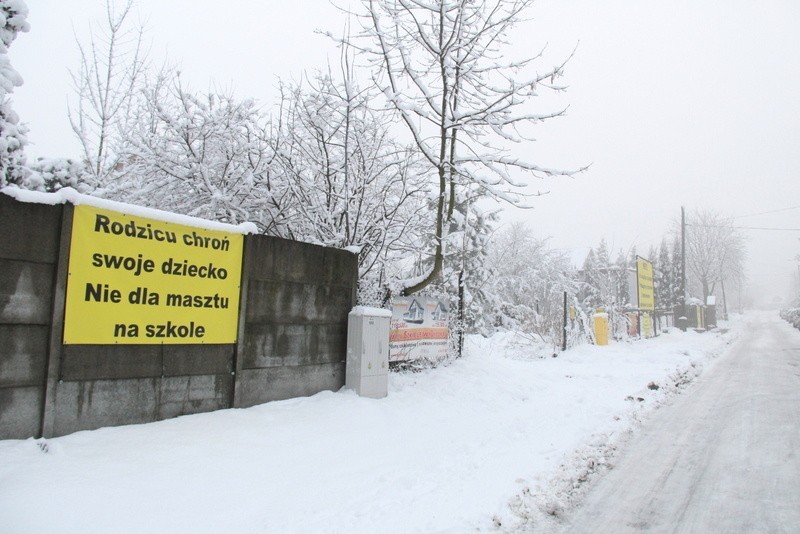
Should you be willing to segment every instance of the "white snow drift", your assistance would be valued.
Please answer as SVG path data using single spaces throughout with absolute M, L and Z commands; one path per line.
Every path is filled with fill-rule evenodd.
M 145 425 L 101 429 L 53 439 L 0 441 L 0 522 L 5 532 L 460 532 L 513 527 L 569 505 L 570 495 L 619 436 L 631 427 L 644 411 L 660 402 L 723 349 L 736 332 L 735 324 L 729 333 L 672 332 L 654 339 L 601 347 L 584 346 L 551 358 L 535 358 L 533 348 L 515 344 L 511 334 L 469 339 L 467 356 L 447 366 L 418 373 L 391 374 L 389 397 L 379 400 L 360 398 L 350 391 L 326 392 L 309 397 L 179 418 Z

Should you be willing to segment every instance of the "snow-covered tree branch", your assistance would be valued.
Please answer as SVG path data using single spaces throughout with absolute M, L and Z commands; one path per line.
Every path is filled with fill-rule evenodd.
M 694 210 L 687 216 L 686 256 L 687 276 L 701 293 L 704 303 L 709 295 L 714 293 L 716 284 L 741 279 L 744 275 L 745 246 L 743 236 L 734 228 L 732 220 L 710 210 Z
M 131 22 L 133 0 L 128 0 L 120 9 L 116 9 L 112 0 L 107 0 L 106 5 L 106 16 L 99 30 L 91 32 L 88 42 L 78 42 L 81 60 L 78 70 L 71 72 L 72 80 L 77 99 L 69 111 L 70 124 L 81 145 L 82 153 L 93 187 L 105 183 L 121 160 L 124 149 L 120 144 L 126 137 L 121 131 L 127 128 L 132 112 L 136 105 L 133 101 L 138 95 L 147 64 L 143 41 L 143 27 Z
M 457 200 L 457 188 L 476 184 L 484 196 L 520 205 L 526 196 L 525 182 L 514 178 L 517 172 L 535 177 L 575 174 L 583 169 L 569 171 L 549 169 L 514 155 L 508 145 L 530 141 L 529 126 L 562 115 L 565 109 L 535 115 L 527 110 L 527 103 L 543 88 L 564 90 L 554 82 L 563 74 L 563 63 L 539 73 L 534 70 L 534 57 L 518 60 L 503 60 L 505 37 L 521 19 L 533 0 L 437 0 L 430 2 L 411 0 L 365 0 L 359 15 L 363 31 L 354 38 L 372 62 L 374 80 L 391 108 L 397 112 L 427 165 L 426 173 L 438 187 L 433 230 L 434 260 L 427 275 L 403 288 L 406 294 L 417 292 L 435 280 L 441 274 L 448 221 L 452 218 Z

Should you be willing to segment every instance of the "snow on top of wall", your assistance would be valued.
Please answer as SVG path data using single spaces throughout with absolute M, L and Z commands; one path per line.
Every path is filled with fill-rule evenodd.
M 52 205 L 68 203 L 75 205 L 87 205 L 140 217 L 144 217 L 166 222 L 205 229 L 245 234 L 258 234 L 258 229 L 254 223 L 248 222 L 234 225 L 175 213 L 91 196 L 79 193 L 73 188 L 63 188 L 53 193 L 48 193 L 26 190 L 15 187 L 5 187 L 0 192 L 21 202 Z

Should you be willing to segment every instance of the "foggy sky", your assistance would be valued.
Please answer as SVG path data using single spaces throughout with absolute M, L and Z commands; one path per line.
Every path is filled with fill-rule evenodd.
M 530 13 L 533 18 L 514 33 L 514 54 L 536 53 L 547 44 L 541 71 L 560 62 L 577 46 L 576 54 L 568 64 L 563 82 L 571 86 L 565 94 L 541 99 L 542 110 L 569 105 L 568 116 L 537 126 L 535 143 L 519 147 L 527 158 L 547 167 L 574 168 L 591 163 L 590 171 L 573 179 L 553 179 L 534 186 L 550 193 L 535 200 L 533 210 L 508 210 L 505 220 L 527 220 L 541 237 L 550 236 L 552 246 L 568 249 L 577 264 L 604 236 L 613 253 L 636 246 L 639 255 L 658 244 L 680 214 L 680 207 L 712 209 L 735 218 L 736 225 L 753 228 L 800 228 L 800 31 L 800 3 L 790 0 L 745 1 L 683 0 L 661 3 L 632 0 L 538 0 Z M 183 77 L 197 89 L 233 90 L 239 97 L 254 97 L 267 108 L 274 102 L 277 77 L 297 80 L 305 72 L 337 61 L 337 54 L 329 40 L 313 32 L 318 28 L 340 33 L 346 22 L 326 0 L 279 2 L 184 0 L 139 0 L 136 12 L 145 23 L 153 62 L 179 62 Z M 28 156 L 79 157 L 78 146 L 69 129 L 66 99 L 73 98 L 67 69 L 78 69 L 78 56 L 74 36 L 88 37 L 88 24 L 104 14 L 102 0 L 27 0 L 31 32 L 20 35 L 10 48 L 10 61 L 26 82 L 13 95 L 14 107 L 30 130 Z M 800 231 L 741 229 L 748 241 L 750 293 L 763 301 L 786 297 L 797 286 Z

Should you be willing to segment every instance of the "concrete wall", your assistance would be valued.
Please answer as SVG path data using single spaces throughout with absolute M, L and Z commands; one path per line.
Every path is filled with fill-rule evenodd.
M 44 407 L 49 343 L 53 308 L 53 299 L 59 250 L 60 228 L 62 221 L 63 206 L 54 206 L 20 203 L 0 193 L 0 438 L 22 438 L 39 434 Z
M 59 378 L 55 387 L 54 416 L 50 435 L 62 435 L 76 431 L 123 424 L 144 423 L 182 415 L 216 410 L 231 407 L 234 349 L 234 345 L 63 345 Z
M 244 334 L 241 345 L 241 369 L 237 376 L 237 406 L 250 406 L 267 401 L 312 394 L 322 390 L 336 390 L 345 384 L 347 316 L 355 302 L 357 279 L 357 256 L 349 252 L 263 236 L 250 236 L 246 242 L 245 265 L 246 308 L 244 312 Z
M 20 203 L 0 193 L 0 299 L 0 439 L 63 435 L 76 431 L 123 424 L 144 423 L 182 415 L 233 407 L 246 407 L 260 403 L 338 389 L 344 384 L 347 316 L 355 301 L 357 279 L 357 256 L 349 252 L 264 236 L 246 236 L 238 342 L 234 345 L 62 345 L 64 294 L 72 207 Z

